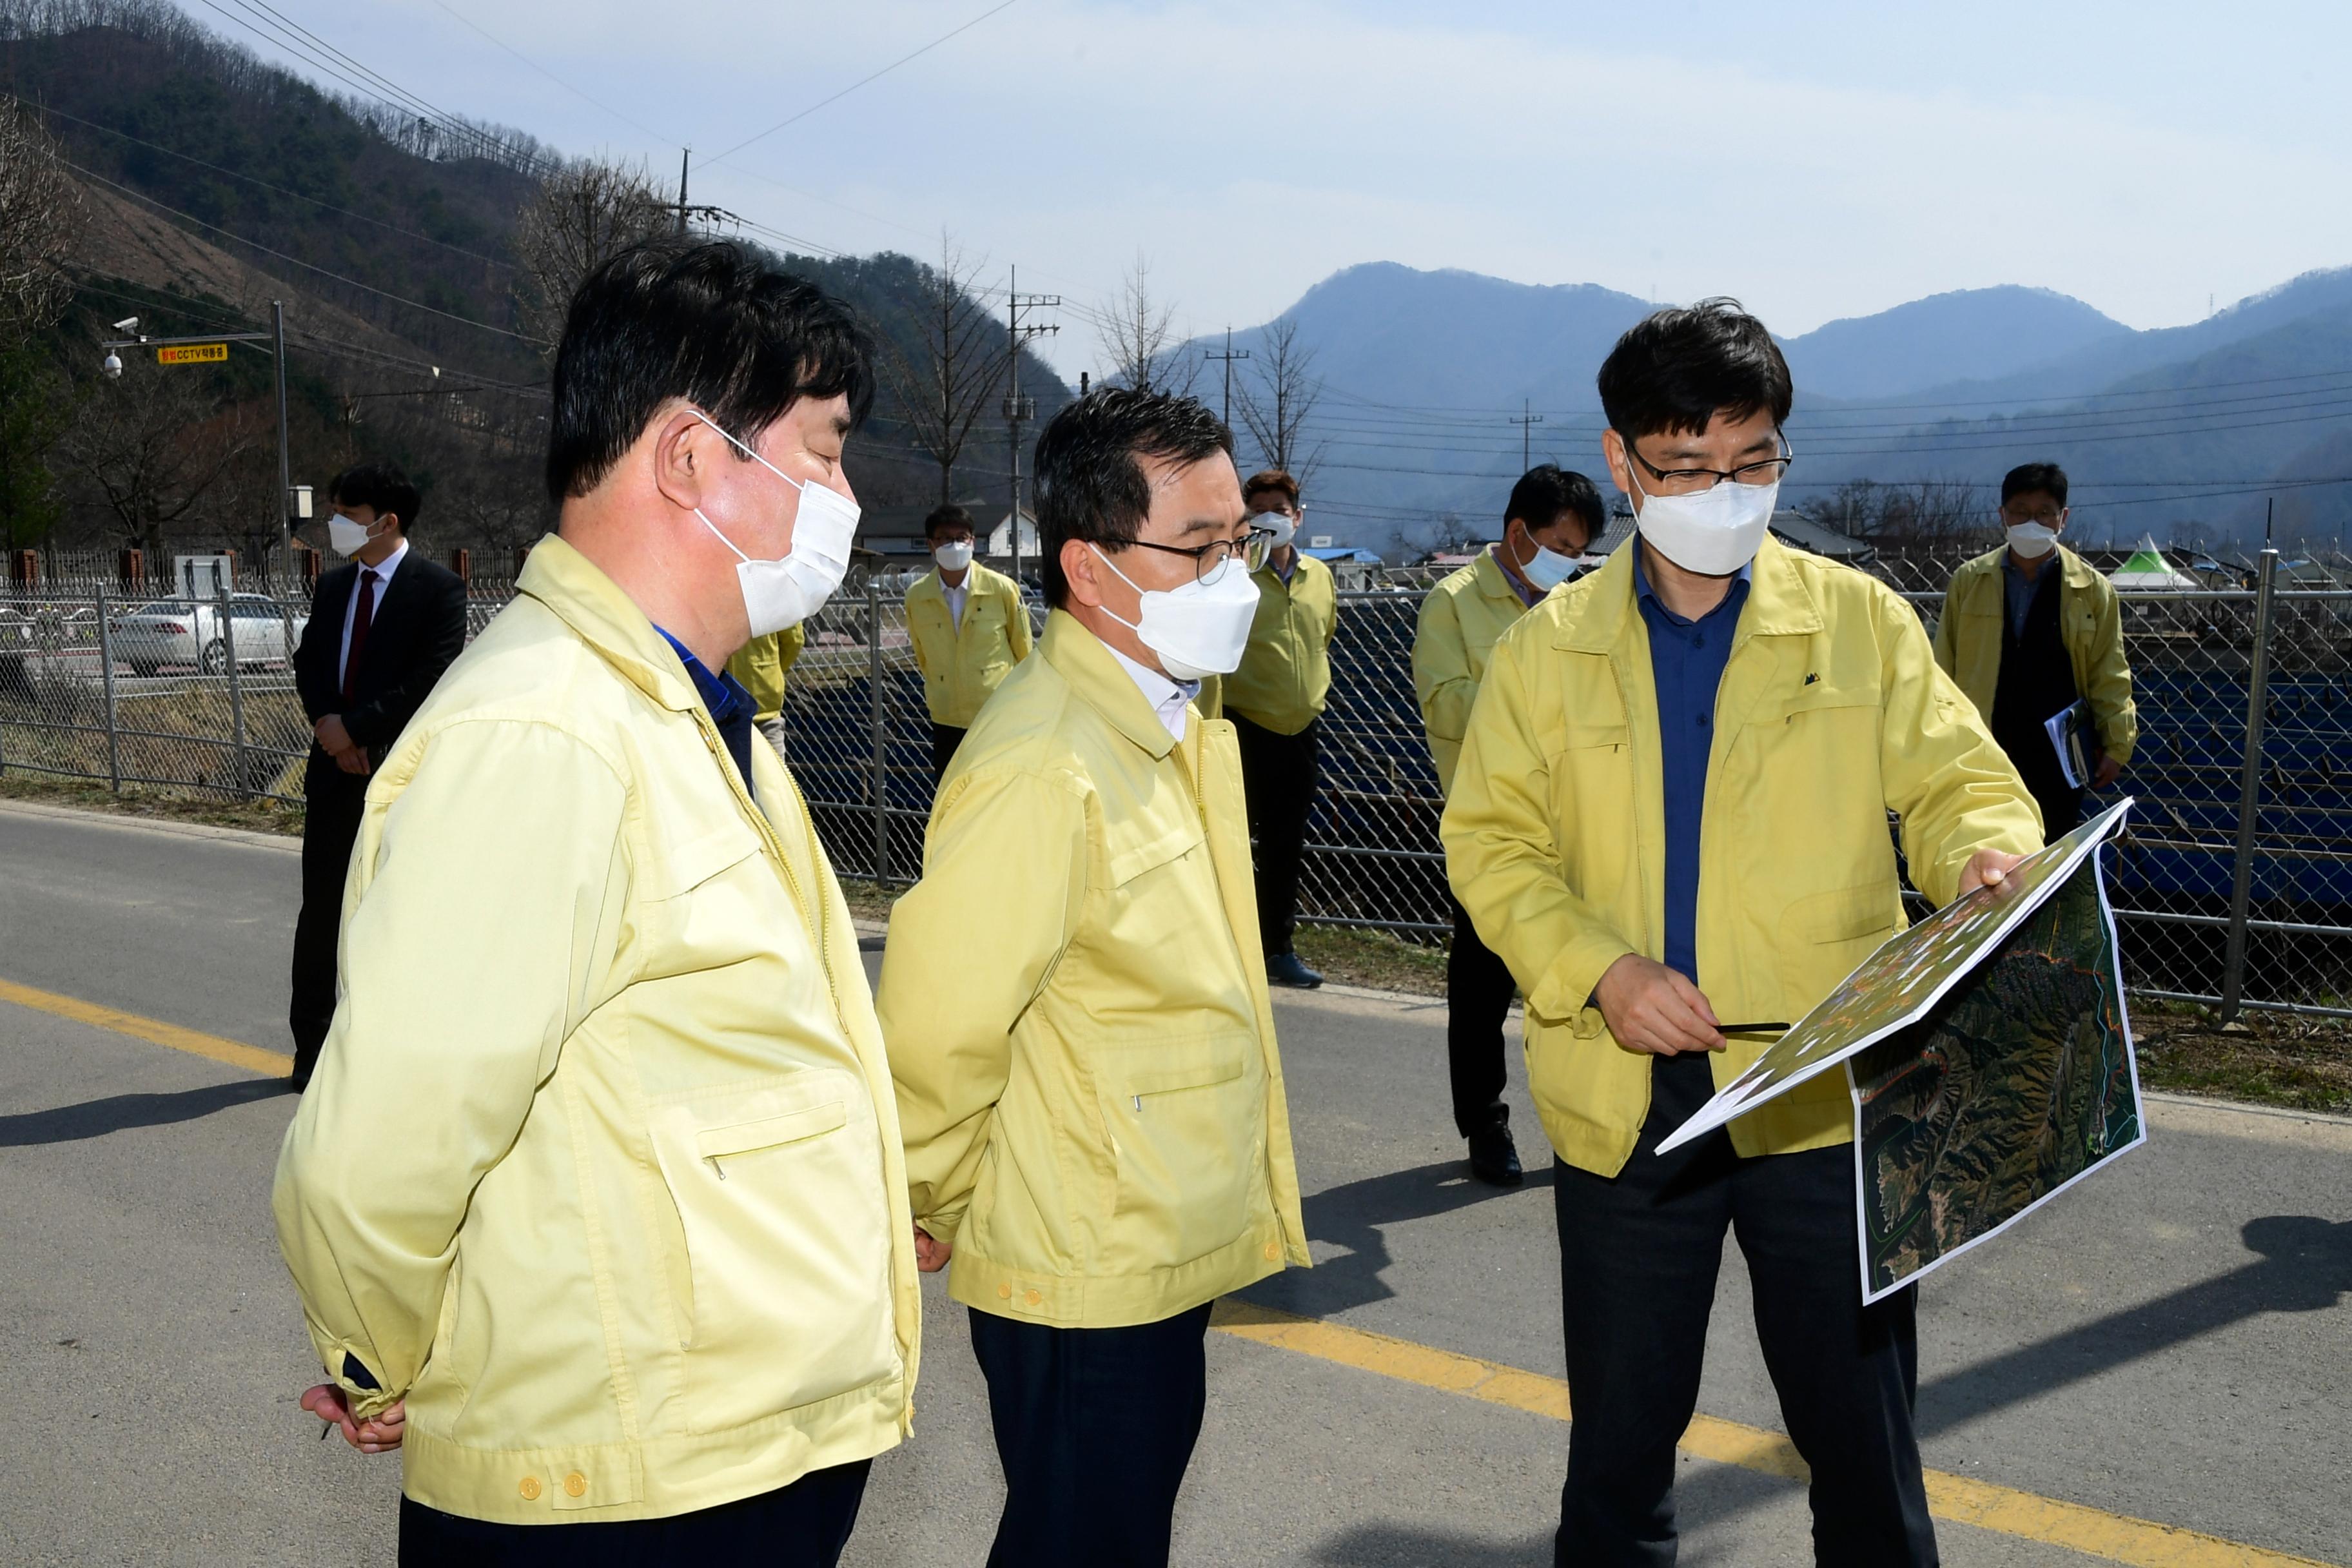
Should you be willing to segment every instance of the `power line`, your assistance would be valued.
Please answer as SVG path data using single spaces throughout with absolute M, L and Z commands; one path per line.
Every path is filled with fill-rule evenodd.
M 721 153 L 709 162 L 719 163 L 809 116 L 947 42 L 1018 3 L 1018 0 L 1004 0 L 955 28 L 829 96 Z
M 61 158 L 66 166 L 100 184 L 262 253 L 399 304 L 520 342 L 529 342 L 523 335 L 397 295 L 238 236 L 231 231 L 171 207 L 152 197 L 118 184 Z
M 323 201 L 207 162 L 111 128 L 44 105 L 37 105 L 12 93 L 0 92 L 20 105 L 44 115 L 65 120 L 231 178 L 246 182 L 281 195 L 311 204 L 324 211 L 361 221 L 489 265 L 513 269 L 516 264 L 467 249 Z
M 486 30 L 443 0 L 433 0 L 437 7 L 484 39 L 562 88 L 642 132 L 671 146 L 681 146 L 679 140 L 647 127 L 625 112 L 591 95 Z

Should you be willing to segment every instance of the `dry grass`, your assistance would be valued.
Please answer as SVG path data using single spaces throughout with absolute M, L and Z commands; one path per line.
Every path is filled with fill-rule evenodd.
M 299 837 L 305 816 L 299 805 L 231 799 L 198 791 L 181 791 L 128 784 L 118 796 L 104 784 L 11 773 L 0 776 L 0 798 L 59 805 L 110 814 L 243 828 Z

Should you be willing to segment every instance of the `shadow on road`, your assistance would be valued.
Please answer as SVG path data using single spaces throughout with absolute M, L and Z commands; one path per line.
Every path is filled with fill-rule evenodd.
M 1548 1568 L 1554 1558 L 1549 1535 L 1510 1544 L 1463 1534 L 1398 1526 L 1366 1525 L 1352 1528 L 1318 1548 L 1310 1562 L 1331 1568 Z
M 1946 1433 L 2001 1408 L 2168 1350 L 2263 1313 L 2326 1310 L 2352 1289 L 2352 1221 L 2334 1222 L 2310 1215 L 2273 1215 L 2252 1219 L 2241 1231 L 2246 1247 L 2260 1257 L 2238 1268 L 1995 1357 L 1946 1373 L 1920 1387 L 1918 1428 L 1923 1436 Z
M 1348 1248 L 1346 1255 L 1318 1261 L 1313 1269 L 1286 1271 L 1242 1293 L 1261 1304 L 1315 1317 L 1394 1297 L 1396 1293 L 1381 1276 L 1392 1261 L 1381 1226 L 1443 1215 L 1512 1194 L 1471 1179 L 1465 1161 L 1456 1159 L 1348 1183 L 1303 1198 L 1303 1215 L 1309 1238 Z M 1548 1188 L 1553 1180 L 1550 1167 L 1528 1172 L 1526 1189 Z
M 288 1080 L 278 1078 L 247 1079 L 178 1092 L 119 1095 L 44 1110 L 0 1116 L 0 1149 L 82 1141 L 121 1131 L 177 1123 L 202 1118 L 219 1110 L 291 1092 Z

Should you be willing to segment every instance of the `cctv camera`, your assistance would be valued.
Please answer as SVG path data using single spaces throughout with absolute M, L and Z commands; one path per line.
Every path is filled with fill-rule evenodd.
M 122 371 L 122 363 L 118 354 L 110 352 L 103 360 L 101 368 L 104 374 L 110 378 L 119 378 Z
M 135 315 L 112 323 L 113 329 L 119 331 L 135 331 L 140 324 L 141 318 Z

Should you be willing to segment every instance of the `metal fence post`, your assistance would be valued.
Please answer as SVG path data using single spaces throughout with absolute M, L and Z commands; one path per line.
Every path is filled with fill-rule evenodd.
M 110 609 L 106 589 L 101 586 L 96 590 L 96 601 L 103 691 L 110 791 L 119 796 L 121 785 L 119 744 L 117 695 L 110 633 Z
M 215 581 L 216 599 L 232 711 L 233 781 L 236 794 L 249 794 L 246 725 L 235 633 L 231 589 L 226 583 Z M 199 647 L 199 669 L 204 651 Z
M 869 702 L 872 724 L 872 796 L 874 805 L 875 878 L 877 887 L 886 886 L 888 879 L 887 716 L 888 701 L 883 658 L 879 577 L 869 577 L 866 586 L 866 605 L 868 613 Z
M 2234 853 L 2233 879 L 2220 1017 L 2225 1025 L 2235 1020 L 2240 1009 L 2243 984 L 2252 872 L 2253 846 L 2258 816 L 2271 643 L 2273 633 L 2273 589 L 2279 554 L 2273 548 L 2262 551 L 2256 596 L 2246 728 Z

